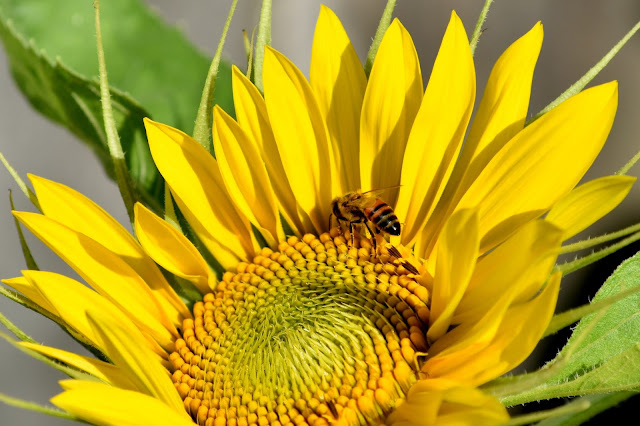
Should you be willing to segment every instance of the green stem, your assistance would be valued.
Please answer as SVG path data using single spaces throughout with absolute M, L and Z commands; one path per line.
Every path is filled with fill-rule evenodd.
M 504 425 L 509 426 L 523 425 L 530 424 L 549 418 L 557 417 L 569 414 L 573 414 L 587 410 L 592 404 L 587 400 L 580 399 L 553 409 L 533 412 L 529 414 L 513 417 Z
M 369 50 L 365 64 L 365 72 L 367 76 L 369 76 L 380 44 L 388 27 L 389 27 L 396 4 L 396 0 L 388 0 L 379 23 L 377 30 Z
M 4 325 L 7 329 L 20 340 L 32 343 L 36 343 L 36 341 L 14 324 L 5 316 L 0 312 L 0 324 Z
M 557 264 L 554 271 L 559 271 L 566 275 L 582 268 L 615 252 L 636 241 L 640 240 L 640 231 L 622 240 L 605 248 L 575 260 L 558 265 Z
M 599 73 L 616 55 L 626 43 L 640 28 L 640 21 L 601 59 L 601 60 L 569 88 L 527 122 L 526 125 L 530 124 L 549 111 L 570 97 L 578 93 L 592 80 L 596 77 Z
M 111 158 L 113 162 L 117 183 L 132 226 L 134 222 L 134 210 L 133 208 L 135 201 L 133 186 L 131 180 L 117 130 L 117 125 L 113 113 L 104 52 L 102 40 L 100 18 L 100 6 L 99 1 L 94 1 L 95 15 L 95 21 L 99 74 L 100 89 L 103 117 L 107 139 L 107 144 Z
M 222 34 L 208 72 L 201 98 L 194 126 L 193 137 L 206 149 L 212 153 L 211 135 L 212 123 L 213 118 L 212 113 L 214 92 L 223 48 L 228 30 L 238 1 L 234 0 L 232 4 L 224 26 Z
M 575 243 L 564 246 L 561 249 L 560 254 L 564 254 L 578 251 L 593 247 L 600 244 L 623 237 L 636 232 L 640 231 L 640 223 L 637 223 L 621 230 L 611 233 L 602 235 L 598 237 L 580 241 Z
M 262 80 L 262 75 L 265 47 L 271 45 L 271 32 L 272 10 L 272 0 L 263 0 L 262 7 L 259 20 L 257 37 L 254 54 L 254 82 L 257 88 L 262 92 L 264 92 Z
M 616 172 L 616 175 L 625 175 L 640 159 L 640 150 L 637 154 L 628 161 L 623 167 Z
M 482 27 L 486 19 L 488 12 L 493 0 L 485 0 L 485 2 L 477 21 L 470 41 L 470 47 L 472 55 L 473 56 L 478 43 L 479 39 L 483 32 Z

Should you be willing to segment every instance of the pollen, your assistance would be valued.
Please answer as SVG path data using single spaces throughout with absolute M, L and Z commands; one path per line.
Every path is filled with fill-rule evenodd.
M 199 425 L 277 425 L 380 424 L 403 399 L 410 386 L 415 382 L 420 367 L 417 355 L 429 351 L 425 339 L 429 308 L 429 292 L 415 273 L 418 269 L 410 260 L 397 257 L 384 247 L 378 247 L 375 253 L 368 239 L 352 242 L 335 229 L 319 236 L 307 234 L 302 239 L 291 237 L 280 244 L 277 251 L 265 248 L 250 262 L 238 264 L 235 271 L 225 273 L 215 290 L 193 306 L 193 319 L 185 320 L 170 360 L 172 379 L 190 416 Z

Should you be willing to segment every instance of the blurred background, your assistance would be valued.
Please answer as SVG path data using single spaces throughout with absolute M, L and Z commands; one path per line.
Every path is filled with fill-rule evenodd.
M 579 78 L 631 29 L 640 18 L 640 1 L 571 0 L 557 1 L 497 0 L 492 7 L 475 55 L 478 101 L 494 62 L 505 48 L 539 21 L 544 24 L 545 38 L 534 79 L 529 116 L 533 116 Z M 128 222 L 117 188 L 106 176 L 101 166 L 91 152 L 68 132 L 37 114 L 17 90 L 10 76 L 4 52 L 0 50 L 0 150 L 23 176 L 29 172 L 69 185 L 93 199 L 123 223 Z M 585 180 L 613 173 L 628 161 L 640 148 L 640 35 L 636 35 L 591 85 L 614 80 L 619 80 L 619 106 L 616 121 L 607 143 Z M 426 83 L 452 9 L 456 9 L 470 36 L 483 3 L 479 0 L 419 1 L 399 1 L 395 14 L 411 34 L 417 49 Z M 169 23 L 178 27 L 207 54 L 213 54 L 230 6 L 231 0 L 147 0 L 148 4 Z M 272 45 L 286 55 L 308 76 L 312 39 L 320 2 L 315 0 L 274 0 Z M 3 341 L 0 345 L 0 389 L 14 396 L 42 403 L 61 391 L 56 381 L 65 378 L 61 374 L 23 354 Z M 381 0 L 325 0 L 342 22 L 363 62 L 386 1 Z M 563 284 L 559 309 L 587 302 L 618 263 L 640 249 L 637 245 L 599 264 L 568 276 Z M 52 323 L 0 297 L 0 311 L 40 342 L 70 350 L 81 350 L 65 333 Z M 25 266 L 5 192 L 0 203 L 0 276 L 15 277 Z M 259 21 L 260 1 L 240 1 L 225 46 L 225 58 L 243 68 L 247 67 L 241 32 L 244 28 L 250 33 Z M 618 209 L 577 238 L 597 235 L 622 228 L 640 220 L 640 190 L 637 184 L 627 199 Z M 13 408 L 0 403 L 0 425 L 62 425 L 68 422 Z M 31 235 L 26 235 L 41 269 L 76 275 L 70 269 Z M 554 340 L 546 339 L 542 350 L 535 354 L 529 368 L 553 357 L 569 335 L 561 335 Z M 7 172 L 0 171 L 0 188 L 13 189 L 17 209 L 31 209 Z M 78 12 L 93 20 L 92 4 L 88 1 L 86 9 Z M 637 175 L 640 171 L 637 166 L 630 174 Z

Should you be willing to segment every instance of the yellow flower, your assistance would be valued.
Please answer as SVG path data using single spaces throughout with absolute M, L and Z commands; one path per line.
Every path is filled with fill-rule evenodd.
M 525 128 L 532 74 L 543 38 L 540 23 L 509 47 L 496 63 L 474 121 L 463 144 L 475 97 L 475 73 L 467 36 L 457 15 L 453 13 L 424 94 L 420 67 L 411 37 L 397 20 L 385 33 L 368 80 L 338 18 L 323 6 L 316 28 L 309 83 L 290 60 L 268 47 L 264 59 L 264 97 L 237 68 L 232 71 L 236 119 L 214 107 L 213 138 L 215 158 L 189 136 L 169 126 L 145 120 L 152 155 L 201 251 L 173 225 L 136 204 L 135 238 L 92 201 L 64 185 L 30 176 L 43 214 L 16 212 L 16 218 L 69 264 L 95 291 L 64 275 L 26 270 L 21 277 L 3 281 L 41 306 L 78 339 L 106 356 L 105 362 L 33 343 L 20 344 L 90 375 L 61 383 L 65 391 L 51 402 L 82 419 L 94 424 L 265 424 L 463 423 L 497 424 L 509 418 L 497 400 L 474 389 L 519 365 L 535 347 L 553 315 L 561 274 L 551 274 L 561 243 L 613 209 L 629 191 L 633 178 L 609 176 L 574 189 L 599 152 L 611 128 L 617 104 L 617 85 L 611 82 L 579 93 Z M 357 223 L 358 239 L 348 233 L 343 217 L 329 230 L 333 199 L 347 193 L 387 188 L 384 202 L 393 207 L 403 227 L 400 235 L 373 250 L 375 238 Z M 203 294 L 189 310 L 157 265 Z M 219 277 L 211 270 L 206 251 L 228 272 Z

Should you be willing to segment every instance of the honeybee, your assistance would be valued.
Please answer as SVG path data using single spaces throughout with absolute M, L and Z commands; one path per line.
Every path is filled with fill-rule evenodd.
M 332 207 L 329 219 L 329 228 L 331 228 L 333 216 L 339 223 L 348 222 L 352 243 L 353 244 L 354 235 L 353 231 L 356 224 L 364 224 L 371 236 L 374 248 L 376 251 L 376 234 L 387 234 L 396 236 L 400 235 L 401 227 L 399 220 L 391 207 L 385 202 L 376 196 L 379 190 L 372 190 L 364 192 L 351 192 L 336 198 L 332 202 Z M 374 233 L 369 225 L 373 226 Z

